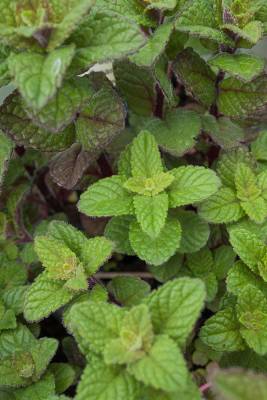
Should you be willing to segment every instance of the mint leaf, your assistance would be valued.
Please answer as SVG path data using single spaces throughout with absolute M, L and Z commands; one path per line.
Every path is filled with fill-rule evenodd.
M 136 400 L 138 393 L 138 386 L 133 378 L 124 370 L 120 367 L 114 366 L 108 366 L 100 359 L 94 357 L 90 363 L 86 367 L 84 371 L 80 382 L 78 386 L 76 400 L 94 400 L 102 397 L 111 400 Z
M 12 141 L 11 143 L 10 139 L 5 136 L 3 132 L 0 131 L 0 141 L 1 145 L 0 156 L 0 187 L 1 187 L 3 182 L 4 176 L 6 172 L 9 160 L 10 159 L 13 148 Z
M 140 225 L 142 230 L 153 239 L 154 238 L 158 237 L 163 227 L 164 227 L 167 216 L 168 208 L 168 196 L 166 193 L 162 193 L 151 197 L 138 195 L 134 196 L 134 204 L 135 212 L 137 220 Z
M 179 246 L 180 241 L 181 237 L 181 228 L 180 223 L 173 219 L 168 219 L 165 224 L 160 233 L 157 237 L 153 239 L 147 234 L 142 230 L 138 222 L 133 222 L 130 226 L 129 237 L 132 248 L 139 258 L 147 262 L 148 264 L 157 265 L 163 264 L 166 261 L 172 256 L 173 256 Z
M 133 141 L 131 147 L 131 171 L 133 177 L 143 177 L 150 178 L 159 174 L 163 172 L 163 167 L 160 155 L 156 141 L 154 137 L 148 131 L 142 131 Z
M 220 180 L 216 175 L 214 171 L 204 168 L 205 167 L 192 166 L 183 166 L 172 170 L 172 174 L 173 174 L 175 178 L 168 190 L 169 195 L 170 207 L 175 207 L 194 203 L 202 201 L 206 199 L 216 193 L 220 186 Z
M 145 126 L 155 137 L 158 144 L 163 150 L 175 156 L 181 156 L 195 146 L 195 140 L 200 133 L 201 127 L 201 122 L 198 114 L 190 110 L 176 109 L 177 110 L 167 111 L 164 119 L 153 119 Z
M 231 308 L 226 308 L 216 313 L 213 317 L 212 317 L 207 320 L 205 324 L 202 328 L 200 332 L 200 337 L 202 341 L 213 349 L 217 351 L 236 351 L 244 349 L 244 342 L 242 337 L 240 333 L 240 325 L 235 314 L 235 311 Z
M 175 342 L 167 336 L 162 335 L 157 337 L 152 347 L 146 356 L 140 360 L 128 366 L 128 371 L 138 380 L 157 389 L 162 389 L 168 392 L 174 392 L 182 389 L 186 386 L 187 376 L 187 371 L 183 357 Z
M 242 80 L 246 81 L 250 81 L 252 80 L 262 73 L 264 68 L 264 64 L 263 60 L 257 57 L 245 54 L 238 54 L 232 55 L 227 53 L 223 53 L 209 60 L 209 64 L 213 67 L 215 67 L 222 71 L 227 72 L 231 76 L 236 77 Z
M 235 193 L 232 189 L 226 187 L 222 187 L 216 193 L 203 203 L 199 207 L 199 215 L 205 220 L 212 223 L 226 223 L 238 221 L 244 214 L 239 201 Z
M 105 236 L 115 244 L 114 250 L 119 253 L 130 255 L 134 255 L 134 252 L 131 246 L 129 239 L 129 233 L 130 225 L 134 220 L 132 216 L 124 216 L 120 217 L 113 217 L 107 224 L 105 228 Z
M 153 325 L 156 333 L 161 334 L 165 334 L 172 338 L 181 346 L 183 346 L 188 336 L 191 332 L 196 321 L 204 304 L 205 295 L 205 289 L 203 284 L 199 279 L 181 278 L 169 282 L 155 291 L 152 292 L 144 301 L 148 306 L 151 312 Z
M 116 216 L 132 214 L 133 212 L 132 196 L 122 187 L 126 179 L 121 176 L 114 176 L 112 177 L 103 179 L 90 186 L 81 196 L 78 206 L 80 212 L 90 216 Z
M 135 277 L 128 275 L 130 276 L 120 276 L 116 277 L 109 282 L 108 287 L 109 291 L 111 292 L 118 302 L 125 306 L 133 306 L 138 304 L 148 295 L 150 291 L 150 287 L 148 283 L 143 280 L 139 278 Z
M 62 81 L 66 71 L 71 62 L 74 55 L 74 46 L 68 46 L 52 52 L 47 56 L 36 53 L 26 52 L 12 55 L 9 59 L 9 66 L 10 72 L 14 78 L 15 82 L 18 87 L 21 94 L 29 106 L 36 110 L 41 110 L 56 93 L 57 89 L 62 85 Z

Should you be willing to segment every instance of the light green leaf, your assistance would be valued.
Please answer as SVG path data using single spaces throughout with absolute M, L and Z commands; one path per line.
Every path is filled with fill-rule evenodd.
M 239 201 L 235 193 L 232 189 L 223 186 L 220 190 L 199 206 L 199 215 L 205 220 L 212 223 L 225 223 L 234 222 L 240 219 L 244 214 Z
M 201 128 L 201 122 L 198 114 L 190 110 L 176 109 L 177 110 L 167 111 L 164 120 L 153 118 L 145 127 L 154 135 L 159 146 L 165 151 L 175 156 L 181 156 L 195 146 L 195 139 L 200 134 Z
M 227 370 L 218 370 L 215 374 L 211 376 L 212 387 L 214 388 L 214 392 L 218 395 L 220 399 L 225 400 L 249 400 L 255 398 L 258 400 L 264 400 L 266 395 L 267 387 L 267 380 L 265 375 L 261 374 L 256 374 L 255 372 L 231 368 L 233 369 Z
M 185 87 L 188 92 L 193 94 L 193 96 L 205 106 L 210 107 L 214 103 L 216 98 L 216 94 L 215 83 L 216 77 L 214 73 L 206 62 L 196 53 L 191 49 L 187 49 L 180 53 L 174 65 L 174 71 L 179 77 L 182 81 Z
M 88 16 L 74 33 L 71 38 L 72 42 L 76 43 L 79 48 L 76 53 L 76 57 L 75 61 L 80 67 L 84 71 L 94 64 L 97 63 L 112 59 L 117 59 L 135 51 L 145 44 L 146 38 L 139 28 L 134 22 L 120 16 L 107 13 L 100 12 L 98 13 L 93 13 Z
M 168 190 L 169 194 L 170 207 L 175 207 L 194 203 L 202 201 L 217 192 L 220 186 L 220 181 L 215 172 L 209 169 L 202 167 L 194 166 L 188 165 L 190 166 L 183 166 L 172 170 L 171 173 L 174 175 L 175 179 L 171 185 Z
M 81 252 L 81 260 L 85 266 L 85 270 L 88 276 L 92 275 L 111 257 L 113 249 L 113 243 L 109 240 L 103 237 L 95 237 L 87 241 Z
M 133 276 L 120 276 L 116 277 L 109 282 L 108 287 L 109 290 L 113 295 L 119 303 L 125 306 L 133 306 L 138 304 L 150 293 L 150 288 L 149 284 L 145 281 Z
M 50 51 L 63 44 L 63 43 L 77 27 L 84 17 L 92 7 L 95 3 L 95 0 L 82 0 L 78 2 L 71 0 L 64 0 L 62 4 L 59 5 L 58 0 L 52 0 L 51 3 L 53 11 L 57 14 L 59 10 L 63 15 L 57 16 L 57 22 L 59 22 L 56 26 L 52 31 L 49 41 L 48 50 Z
M 264 242 L 258 238 L 255 234 L 245 230 L 246 229 L 239 228 L 230 230 L 230 242 L 234 250 L 245 264 L 254 272 L 258 273 L 258 263 L 262 260 L 264 255 L 266 251 Z
M 222 81 L 220 85 L 220 89 L 218 103 L 219 111 L 223 114 L 233 118 L 238 118 L 260 117 L 267 102 L 267 77 L 263 75 L 251 81 L 253 82 L 248 83 L 232 78 L 228 78 Z
M 155 332 L 159 334 L 165 334 L 172 338 L 182 347 L 185 343 L 187 338 L 191 332 L 196 321 L 203 307 L 206 294 L 204 285 L 199 279 L 183 278 L 179 278 L 166 283 L 158 289 L 153 291 L 144 301 L 149 307 Z
M 179 246 L 181 237 L 181 228 L 180 223 L 172 219 L 167 220 L 158 237 L 152 239 L 147 234 L 143 232 L 138 222 L 134 222 L 130 225 L 130 229 L 129 236 L 131 245 L 134 251 L 140 259 L 145 261 L 149 264 L 155 265 L 159 265 L 163 263 L 173 256 Z
M 133 196 L 122 187 L 126 179 L 120 176 L 113 176 L 108 178 L 102 179 L 89 187 L 81 196 L 78 206 L 80 212 L 90 216 L 113 216 L 128 215 L 133 213 Z
M 163 172 L 150 178 L 136 177 L 131 177 L 125 182 L 124 187 L 128 190 L 138 194 L 151 197 L 151 196 L 155 196 L 160 193 L 168 187 L 170 186 L 174 179 L 174 176 L 169 172 Z
M 167 392 L 174 392 L 185 388 L 187 380 L 187 371 L 185 361 L 180 351 L 174 341 L 167 336 L 161 335 L 156 337 L 155 341 L 148 354 L 138 361 L 129 365 L 127 370 L 138 380 L 156 389 L 161 389 Z
M 20 286 L 12 287 L 3 291 L 2 299 L 6 307 L 14 311 L 15 315 L 20 315 L 23 311 L 23 306 L 26 293 L 29 287 L 30 286 L 26 285 L 24 286 Z
M 247 81 L 251 81 L 263 72 L 265 63 L 263 59 L 253 56 L 246 54 L 234 54 L 222 53 L 209 60 L 209 64 L 213 67 L 215 67 L 222 71 L 227 72 L 231 76 L 236 77 L 242 80 Z
M 251 285 L 247 285 L 241 292 L 238 297 L 237 304 L 237 308 L 236 308 L 239 321 L 240 321 L 241 325 L 240 333 L 250 348 L 251 348 L 257 353 L 264 356 L 267 352 L 267 335 L 266 331 L 267 321 L 267 301 L 265 297 L 260 290 L 255 287 Z
M 235 175 L 238 163 L 243 163 L 250 167 L 255 167 L 254 162 L 252 159 L 251 155 L 244 147 L 240 147 L 224 153 L 223 153 L 222 157 L 218 160 L 217 172 L 222 182 L 225 186 L 229 187 L 235 191 L 236 187 L 235 186 Z
M 163 52 L 166 46 L 170 36 L 173 29 L 173 23 L 164 23 L 157 28 L 153 35 L 141 49 L 132 56 L 130 56 L 130 60 L 134 63 L 139 66 L 150 67 L 154 64 Z
M 239 295 L 244 288 L 248 285 L 252 285 L 263 292 L 267 294 L 267 286 L 265 282 L 261 278 L 261 277 L 252 272 L 242 261 L 237 261 L 234 265 L 229 271 L 227 277 L 226 284 L 227 282 L 227 288 L 228 292 L 232 293 L 237 296 Z
M 113 217 L 107 224 L 105 228 L 105 236 L 114 243 L 114 250 L 119 253 L 130 255 L 134 255 L 134 252 L 131 246 L 129 239 L 129 233 L 130 225 L 134 220 L 132 216 L 122 216 L 120 217 Z
M 120 367 L 114 366 L 108 366 L 100 359 L 94 358 L 87 366 L 84 371 L 78 386 L 76 398 L 78 400 L 136 400 L 138 397 L 138 393 L 139 387 L 135 380 L 125 370 Z
M 124 310 L 121 308 L 112 304 L 101 302 L 93 302 L 89 301 L 73 305 L 68 316 L 68 326 L 78 342 L 82 342 L 83 348 L 91 349 L 96 353 L 103 353 L 107 341 L 118 338 L 120 333 L 121 325 L 124 314 Z
M 137 220 L 140 225 L 142 230 L 153 239 L 153 238 L 157 238 L 165 224 L 167 218 L 168 208 L 168 195 L 165 193 L 161 193 L 151 197 L 138 195 L 134 196 L 134 203 L 135 213 Z
M 154 137 L 148 131 L 142 131 L 133 141 L 131 147 L 131 169 L 133 177 L 143 177 L 150 178 L 157 175 L 161 174 L 163 171 L 163 167 L 160 155 L 156 141 Z
M 46 317 L 56 310 L 69 302 L 74 297 L 74 293 L 63 286 L 65 282 L 58 282 L 49 280 L 45 274 L 41 274 L 30 287 L 26 294 L 24 308 L 24 315 L 27 321 L 38 321 Z
M 263 26 L 261 22 L 259 21 L 251 21 L 241 29 L 237 25 L 229 24 L 225 24 L 221 27 L 227 32 L 228 31 L 235 34 L 239 40 L 237 41 L 237 45 L 241 47 L 250 48 L 257 44 L 258 41 L 262 38 L 263 34 Z
M 244 342 L 239 330 L 240 330 L 240 326 L 234 311 L 232 308 L 226 308 L 216 313 L 213 317 L 212 317 L 207 320 L 205 324 L 202 328 L 200 332 L 200 337 L 202 341 L 213 349 L 220 352 L 226 351 L 230 352 L 244 349 Z
M 39 110 L 46 105 L 49 100 L 55 95 L 58 88 L 62 85 L 62 81 L 66 71 L 72 60 L 75 50 L 73 45 L 72 45 L 52 51 L 48 56 L 36 53 L 25 52 L 14 54 L 9 58 L 9 65 L 10 73 L 14 76 L 14 80 L 22 96 L 28 105 L 34 109 Z
M 81 252 L 84 246 L 88 243 L 87 239 L 84 234 L 73 226 L 65 222 L 61 221 L 56 221 L 56 220 L 49 223 L 48 228 L 46 233 L 48 237 L 51 237 L 62 242 L 74 253 L 80 258 Z
M 55 384 L 54 379 L 52 374 L 48 373 L 46 373 L 38 382 L 34 383 L 29 386 L 25 388 L 18 389 L 12 393 L 16 397 L 13 397 L 5 400 L 28 400 L 35 397 L 36 399 L 37 400 L 44 400 L 48 399 L 50 400 L 52 398 L 49 396 L 53 396 L 55 392 Z
M 182 228 L 182 236 L 179 249 L 178 250 L 179 253 L 191 253 L 195 252 L 199 250 L 206 245 L 209 237 L 210 233 L 209 225 L 201 218 L 195 213 L 191 211 L 186 211 L 180 210 L 177 212 L 175 212 L 175 216 L 177 216 Z

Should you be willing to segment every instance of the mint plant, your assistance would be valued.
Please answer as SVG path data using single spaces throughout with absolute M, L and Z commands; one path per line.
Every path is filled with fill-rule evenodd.
M 7 400 L 199 400 L 204 399 L 245 400 L 253 398 L 266 400 L 267 346 L 267 127 L 266 119 L 267 95 L 266 57 L 267 11 L 265 0 L 1 0 L 0 26 L 0 399 Z

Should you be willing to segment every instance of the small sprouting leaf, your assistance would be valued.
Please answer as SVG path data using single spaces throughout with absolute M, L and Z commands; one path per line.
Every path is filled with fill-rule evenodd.
M 181 227 L 178 221 L 171 219 L 167 219 L 167 220 L 159 235 L 153 239 L 147 234 L 143 232 L 138 222 L 134 222 L 130 225 L 130 229 L 129 236 L 131 245 L 134 251 L 140 259 L 145 261 L 149 264 L 156 265 L 162 264 L 175 254 L 176 251 L 179 246 L 181 238 Z
M 78 206 L 80 212 L 90 216 L 115 216 L 128 215 L 133 213 L 133 196 L 122 186 L 127 179 L 120 176 L 113 176 L 101 180 L 90 186 L 81 196 Z
M 155 139 L 149 132 L 143 130 L 133 141 L 131 147 L 131 171 L 133 177 L 143 177 L 150 178 L 158 175 L 163 172 L 163 165 L 161 159 L 160 153 Z
M 168 190 L 169 195 L 170 207 L 175 207 L 194 203 L 202 201 L 213 195 L 217 192 L 220 186 L 220 180 L 217 176 L 214 171 L 203 167 L 194 166 L 185 166 L 174 169 L 171 172 L 175 178 Z
M 155 333 L 160 334 L 165 334 L 174 339 L 180 346 L 184 345 L 188 336 L 191 332 L 196 321 L 203 307 L 206 294 L 204 284 L 198 279 L 184 278 L 180 278 L 171 281 L 162 286 L 158 289 L 152 292 L 149 296 L 144 299 L 145 304 L 147 304 L 150 310 Z
M 55 50 L 46 56 L 41 54 L 29 52 L 24 52 L 12 55 L 9 59 L 9 69 L 21 94 L 29 106 L 30 107 L 36 110 L 41 110 L 56 93 L 57 89 L 62 85 L 62 81 L 66 71 L 72 60 L 75 50 L 73 45 Z

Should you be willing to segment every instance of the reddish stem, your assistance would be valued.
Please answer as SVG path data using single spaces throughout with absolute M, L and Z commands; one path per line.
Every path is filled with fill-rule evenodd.
M 201 385 L 199 389 L 201 393 L 203 393 L 207 390 L 211 388 L 211 383 L 206 383 L 202 385 L 202 387 Z

